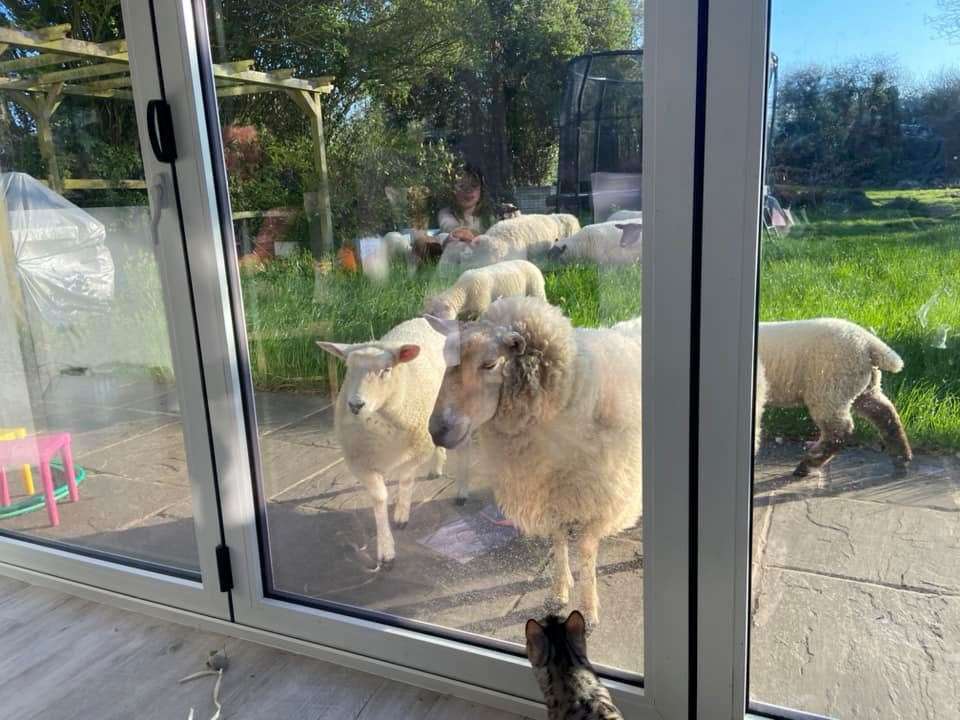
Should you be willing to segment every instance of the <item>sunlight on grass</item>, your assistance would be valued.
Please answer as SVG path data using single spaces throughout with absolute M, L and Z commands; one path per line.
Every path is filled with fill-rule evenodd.
M 904 372 L 884 377 L 885 388 L 899 409 L 914 445 L 931 449 L 960 447 L 960 217 L 913 217 L 907 212 L 880 208 L 840 219 L 825 217 L 804 223 L 786 238 L 765 237 L 762 245 L 761 278 L 761 320 L 832 316 L 846 318 L 875 332 L 905 359 Z M 355 342 L 377 338 L 395 325 L 420 313 L 424 297 L 445 285 L 432 269 L 411 270 L 403 263 L 394 263 L 388 282 L 375 282 L 360 274 L 329 270 L 315 277 L 313 261 L 307 254 L 275 262 L 262 272 L 242 274 L 254 382 L 259 388 L 319 391 L 326 387 L 327 359 L 314 345 L 316 339 Z M 635 265 L 603 268 L 588 264 L 544 266 L 548 300 L 562 308 L 577 326 L 608 325 L 640 314 L 641 267 Z M 815 430 L 803 411 L 768 411 L 763 426 L 772 437 L 810 437 Z M 960 191 L 868 192 L 874 203 L 906 196 L 927 203 L 957 202 Z M 873 440 L 873 432 L 857 424 L 861 439 Z

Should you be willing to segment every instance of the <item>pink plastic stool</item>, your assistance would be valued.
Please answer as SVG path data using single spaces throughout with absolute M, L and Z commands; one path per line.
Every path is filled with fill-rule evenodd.
M 9 505 L 10 499 L 5 467 L 27 464 L 37 465 L 40 470 L 46 506 L 50 522 L 54 527 L 60 523 L 50 462 L 59 452 L 62 459 L 71 501 L 76 502 L 80 499 L 74 469 L 71 445 L 71 435 L 67 433 L 53 433 L 12 440 L 0 440 L 0 505 Z

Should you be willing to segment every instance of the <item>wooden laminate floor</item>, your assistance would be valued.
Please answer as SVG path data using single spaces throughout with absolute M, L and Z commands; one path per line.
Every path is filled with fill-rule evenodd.
M 213 676 L 180 685 L 177 680 L 202 669 L 210 651 L 225 648 L 230 660 L 220 692 L 224 720 L 264 719 L 275 720 L 521 720 L 517 716 L 316 660 L 124 611 L 0 576 L 0 717 L 7 720 L 187 720 L 192 707 L 197 720 L 207 720 L 213 713 Z

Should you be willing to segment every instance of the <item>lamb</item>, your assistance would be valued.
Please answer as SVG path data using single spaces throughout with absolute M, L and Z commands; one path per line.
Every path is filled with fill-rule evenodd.
M 759 323 L 759 356 L 766 387 L 765 404 L 772 407 L 789 407 L 805 405 L 820 434 L 818 442 L 811 447 L 795 470 L 795 476 L 805 476 L 825 466 L 841 448 L 854 429 L 853 411 L 874 425 L 883 439 L 887 452 L 898 469 L 903 469 L 912 459 L 912 452 L 901 420 L 893 404 L 881 390 L 881 371 L 898 372 L 903 368 L 903 361 L 893 350 L 867 330 L 849 321 L 831 317 L 807 320 Z
M 558 239 L 564 238 L 581 229 L 577 218 L 570 214 L 533 215 L 522 215 L 497 222 L 483 234 L 476 237 L 469 243 L 449 243 L 441 256 L 440 265 L 464 265 L 478 267 L 510 259 L 525 259 L 546 253 Z
M 460 317 L 476 318 L 497 298 L 511 296 L 528 296 L 546 299 L 544 278 L 537 266 L 525 260 L 512 260 L 465 271 L 452 287 L 428 299 L 423 307 L 426 314 L 445 319 L 456 319 Z
M 459 324 L 432 319 L 434 327 L 447 335 L 445 350 L 448 365 L 428 426 L 436 445 L 454 449 L 470 436 L 491 480 L 496 499 L 506 517 L 524 533 L 549 537 L 553 545 L 552 606 L 566 605 L 573 582 L 568 559 L 568 541 L 575 530 L 580 549 L 581 611 L 593 625 L 599 621 L 596 568 L 600 539 L 635 525 L 642 510 L 641 455 L 641 346 L 637 321 L 606 329 L 575 329 L 561 311 L 538 298 L 512 297 L 495 300 L 478 321 Z
M 547 255 L 552 259 L 560 259 L 572 261 L 588 260 L 601 264 L 626 264 L 640 261 L 642 257 L 642 224 L 638 222 L 618 222 L 614 221 L 588 225 L 570 236 L 557 242 Z
M 428 420 L 439 390 L 445 366 L 443 356 L 444 339 L 422 317 L 400 323 L 378 341 L 353 344 L 318 342 L 318 346 L 347 363 L 347 374 L 337 399 L 334 414 L 335 432 L 343 451 L 347 467 L 365 486 L 372 499 L 377 533 L 377 558 L 380 566 L 387 570 L 395 559 L 395 547 L 387 512 L 388 496 L 384 477 L 391 476 L 398 478 L 399 487 L 393 520 L 401 530 L 409 520 L 414 479 L 420 474 L 440 475 L 445 459 L 445 450 L 434 445 L 428 431 Z

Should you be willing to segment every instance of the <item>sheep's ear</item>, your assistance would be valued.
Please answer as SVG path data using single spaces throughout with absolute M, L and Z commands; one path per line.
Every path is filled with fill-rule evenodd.
M 323 350 L 333 355 L 342 359 L 345 359 L 350 350 L 351 346 L 350 344 L 345 344 L 322 341 L 317 341 L 316 344 Z
M 526 645 L 528 658 L 533 666 L 538 667 L 542 666 L 546 663 L 547 657 L 547 639 L 543 628 L 535 619 L 529 619 L 526 624 L 525 629 Z
M 503 336 L 502 344 L 507 350 L 516 355 L 521 355 L 525 351 L 526 341 L 522 335 L 516 331 L 512 331 Z
M 451 335 L 458 331 L 459 325 L 456 320 L 449 320 L 441 318 L 428 314 L 424 314 L 423 316 L 434 330 L 442 335 L 447 336 Z
M 394 352 L 395 362 L 398 364 L 409 362 L 415 359 L 420 354 L 421 346 L 414 344 L 406 344 L 401 346 L 398 350 Z
M 587 628 L 585 619 L 579 611 L 573 610 L 564 623 L 564 627 L 567 634 L 568 640 L 578 652 L 585 656 L 586 654 L 586 632 Z

